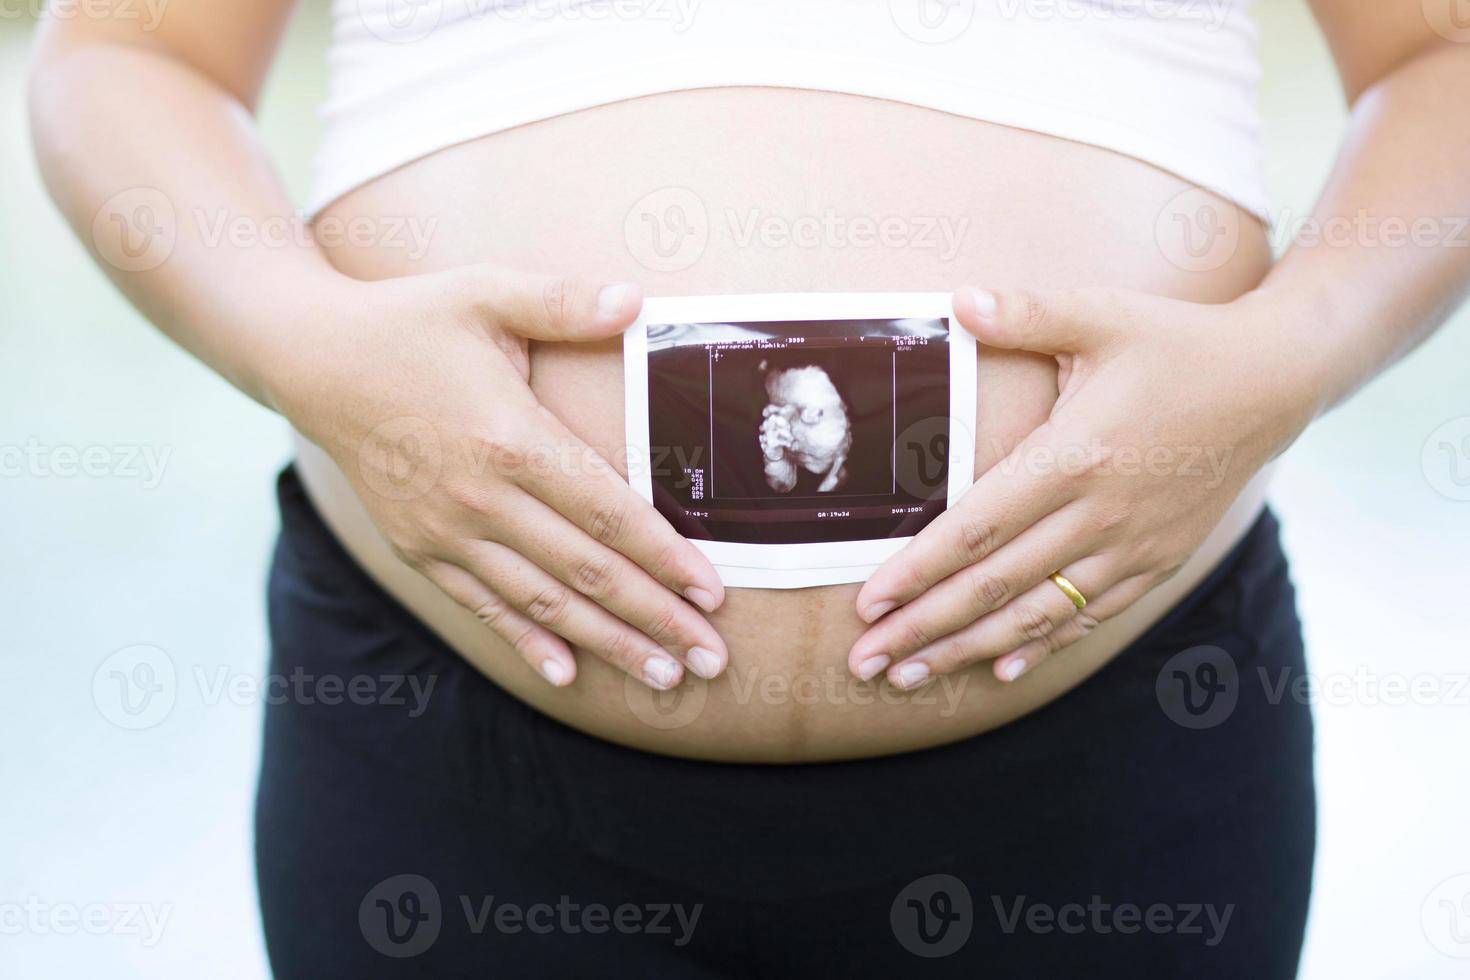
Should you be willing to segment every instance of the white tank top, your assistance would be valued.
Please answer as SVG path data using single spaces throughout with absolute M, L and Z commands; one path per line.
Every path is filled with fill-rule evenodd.
M 435 150 L 515 126 L 594 106 L 669 91 L 727 86 L 774 86 L 848 93 L 912 104 L 1107 148 L 1155 165 L 1267 217 L 1255 86 L 1259 72 L 1250 0 L 334 0 L 328 94 L 308 205 L 311 213 L 355 187 Z

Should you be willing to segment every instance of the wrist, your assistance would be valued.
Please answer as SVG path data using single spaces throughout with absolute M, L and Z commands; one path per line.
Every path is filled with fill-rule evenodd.
M 1322 327 L 1335 321 L 1329 298 L 1290 292 L 1265 284 L 1228 305 L 1236 345 L 1250 358 L 1245 372 L 1264 415 L 1280 427 L 1272 457 L 1287 447 L 1313 421 L 1338 400 L 1340 359 L 1330 342 L 1331 332 Z
M 360 312 L 365 306 L 362 296 L 366 284 L 330 269 L 288 290 L 277 307 L 265 312 L 267 328 L 260 331 L 260 341 L 251 365 L 252 391 L 264 405 L 286 418 L 299 430 L 310 436 L 311 417 L 329 395 L 333 378 L 343 373 L 351 346 L 342 341 L 349 336 L 362 337 Z

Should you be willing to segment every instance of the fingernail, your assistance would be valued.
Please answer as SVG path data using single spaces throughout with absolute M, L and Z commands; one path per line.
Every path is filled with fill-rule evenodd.
M 689 649 L 687 654 L 690 666 L 697 675 L 705 679 L 714 679 L 722 669 L 722 662 L 720 657 L 712 651 L 702 647 L 696 646 Z
M 977 316 L 984 321 L 994 318 L 998 309 L 998 303 L 996 297 L 990 292 L 977 289 L 971 289 L 971 297 Z
M 902 665 L 890 674 L 890 680 L 901 689 L 908 689 L 918 686 L 928 679 L 930 675 L 930 669 L 928 665 L 922 662 L 910 662 Z
M 605 319 L 612 319 L 617 317 L 621 311 L 628 294 L 629 288 L 627 284 L 620 283 L 603 287 L 598 294 L 597 304 L 599 316 Z
M 540 669 L 543 675 L 553 686 L 560 687 L 564 685 L 568 676 L 565 666 L 555 660 L 547 659 L 541 662 Z
M 890 657 L 886 655 L 877 655 L 861 662 L 858 672 L 860 679 L 864 681 L 870 680 L 887 668 L 891 661 Z
M 1010 682 L 1015 680 L 1027 671 L 1028 665 L 1024 659 L 1016 659 L 1003 663 L 999 669 L 999 675 L 1003 681 Z
M 713 612 L 717 606 L 714 595 L 707 590 L 692 586 L 685 589 L 684 595 L 692 602 L 707 612 Z
M 643 668 L 643 676 L 650 685 L 661 690 L 666 690 L 677 684 L 680 674 L 680 669 L 678 663 L 665 655 L 660 654 L 648 657 L 645 661 Z
M 896 607 L 897 602 L 889 600 L 885 600 L 871 604 L 864 609 L 862 614 L 865 621 L 870 623 L 875 621 L 882 616 Z

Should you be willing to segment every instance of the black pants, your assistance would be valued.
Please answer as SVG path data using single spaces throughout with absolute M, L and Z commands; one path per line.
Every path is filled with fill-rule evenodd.
M 1311 718 L 1295 683 L 1304 671 L 1301 634 L 1275 520 L 1268 513 L 1199 588 L 1098 675 L 1053 703 L 1003 728 L 947 747 L 857 762 L 787 766 L 706 764 L 638 752 L 583 735 L 528 708 L 483 678 L 370 581 L 328 533 L 289 469 L 279 481 L 283 527 L 269 583 L 273 678 L 256 821 L 259 887 L 270 958 L 277 977 L 626 977 L 949 976 L 982 977 L 1288 977 L 1295 974 L 1307 908 L 1314 842 Z

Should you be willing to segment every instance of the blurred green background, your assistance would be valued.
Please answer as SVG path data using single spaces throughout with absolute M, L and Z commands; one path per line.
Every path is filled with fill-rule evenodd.
M 136 934 L 16 930 L 0 914 L 0 976 L 257 977 L 266 975 L 252 877 L 251 810 L 261 711 L 256 699 L 223 693 L 231 681 L 259 679 L 265 668 L 263 580 L 273 535 L 272 476 L 289 454 L 285 427 L 165 341 L 123 303 L 62 224 L 44 195 L 28 147 L 22 93 L 33 21 L 12 4 L 0 9 L 0 445 L 9 464 L 0 474 L 0 597 L 7 670 L 0 691 L 0 780 L 4 792 L 0 903 L 144 905 L 167 919 L 158 942 Z M 1425 933 L 1446 879 L 1470 872 L 1470 783 L 1465 776 L 1470 693 L 1452 690 L 1470 671 L 1465 577 L 1470 527 L 1470 449 L 1452 423 L 1470 416 L 1470 325 L 1464 313 L 1427 345 L 1312 429 L 1289 453 L 1274 490 L 1293 559 L 1314 674 L 1334 691 L 1318 706 L 1321 849 L 1303 976 L 1323 980 L 1351 977 L 1463 977 L 1467 963 L 1443 954 Z M 1330 163 L 1345 119 L 1330 61 L 1301 0 L 1265 0 L 1260 8 L 1270 183 L 1278 211 L 1304 216 Z M 325 2 L 303 4 L 275 68 L 261 115 L 264 133 L 292 187 L 300 196 L 315 135 L 327 23 Z M 144 731 L 113 725 L 92 697 L 94 674 L 111 653 L 138 644 L 159 646 L 187 679 L 168 717 Z M 14 466 L 26 449 L 101 449 L 118 464 L 107 477 L 66 476 L 62 465 Z M 1394 704 L 1377 695 L 1342 694 L 1345 680 L 1426 679 L 1440 695 L 1417 704 Z M 1463 99 L 1446 96 L 1444 112 L 1464 112 Z M 135 451 L 140 473 L 128 476 L 124 458 Z

